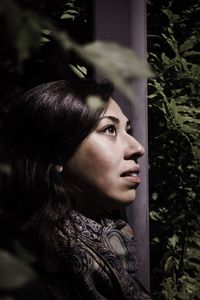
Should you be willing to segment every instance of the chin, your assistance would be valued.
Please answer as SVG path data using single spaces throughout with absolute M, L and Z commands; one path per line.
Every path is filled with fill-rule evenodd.
M 117 199 L 113 199 L 114 202 L 115 200 L 115 202 L 116 207 L 114 208 L 120 208 L 118 209 L 122 208 L 126 208 L 125 207 L 130 205 L 134 202 L 135 198 L 136 197 L 132 195 L 132 197 L 129 197 Z
M 124 201 L 122 201 L 124 204 L 124 206 L 127 206 L 133 203 L 136 197 L 136 195 L 135 191 L 133 192 L 132 190 L 131 195 L 128 195 L 125 199 L 124 197 Z
M 124 206 L 126 206 L 130 205 L 134 202 L 135 198 L 130 198 L 132 199 L 128 199 L 124 201 Z

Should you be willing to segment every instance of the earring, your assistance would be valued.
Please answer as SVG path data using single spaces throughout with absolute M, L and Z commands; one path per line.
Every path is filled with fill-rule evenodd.
M 55 167 L 57 172 L 60 173 L 62 173 L 63 170 L 63 166 L 61 165 L 56 165 L 56 167 Z

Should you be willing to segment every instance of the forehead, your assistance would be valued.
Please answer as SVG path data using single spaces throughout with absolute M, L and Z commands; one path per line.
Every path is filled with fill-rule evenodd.
M 108 106 L 103 115 L 104 117 L 107 116 L 112 116 L 117 118 L 121 121 L 123 122 L 127 122 L 128 120 L 127 118 L 122 111 L 120 107 L 114 99 L 110 98 L 109 103 L 108 101 Z

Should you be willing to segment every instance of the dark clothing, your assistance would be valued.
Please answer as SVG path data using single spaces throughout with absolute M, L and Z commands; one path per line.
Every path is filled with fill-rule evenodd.
M 136 267 L 135 246 L 135 240 L 130 226 L 123 220 L 115 220 L 105 217 L 100 224 L 73 210 L 70 214 L 72 216 L 65 221 L 64 225 L 60 228 L 56 228 L 56 233 L 57 239 L 52 252 L 46 259 L 47 275 L 47 285 L 54 299 L 61 300 L 91 300 L 102 299 L 119 300 L 150 299 L 150 297 L 137 282 L 135 278 Z

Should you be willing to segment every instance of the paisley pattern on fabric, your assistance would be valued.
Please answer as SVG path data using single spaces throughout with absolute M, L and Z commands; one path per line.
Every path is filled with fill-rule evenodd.
M 70 218 L 66 219 L 64 225 L 60 228 L 56 228 L 57 239 L 52 254 L 46 258 L 46 264 L 48 269 L 49 279 L 47 283 L 55 299 L 63 300 L 74 299 L 72 300 L 81 299 L 89 300 L 96 299 L 113 299 L 118 300 L 151 299 L 136 280 L 135 275 L 137 268 L 135 253 L 135 239 L 129 225 L 124 221 L 119 219 L 115 220 L 109 217 L 103 218 L 101 224 L 96 222 L 73 210 L 70 214 Z

